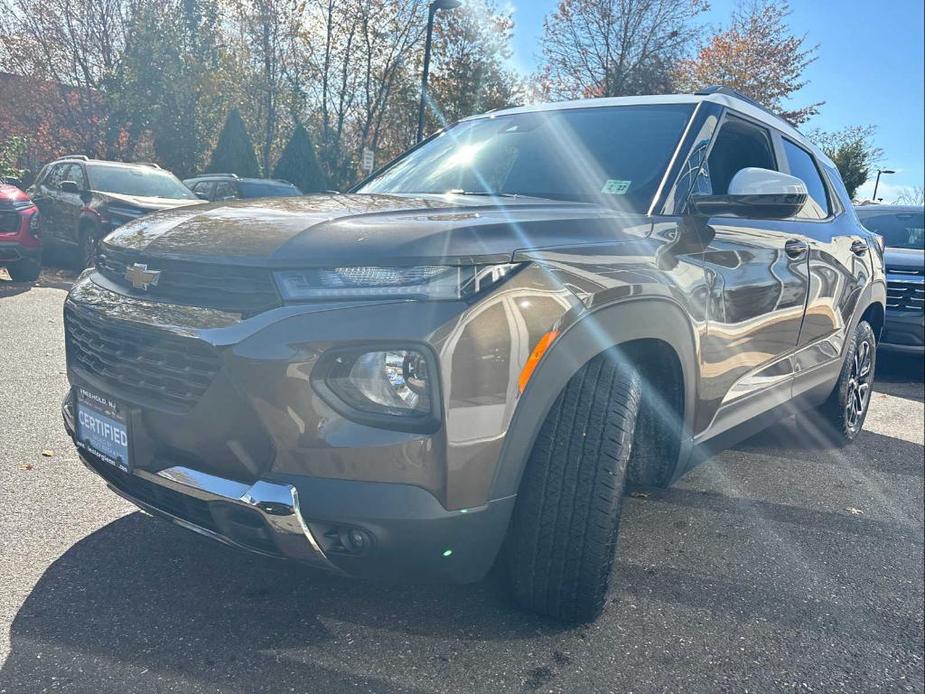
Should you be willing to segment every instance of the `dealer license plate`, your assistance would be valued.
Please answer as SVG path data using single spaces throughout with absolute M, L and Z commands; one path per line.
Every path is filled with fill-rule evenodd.
M 78 444 L 108 463 L 126 472 L 130 472 L 129 441 L 127 422 L 124 407 L 107 397 L 77 386 L 77 432 Z

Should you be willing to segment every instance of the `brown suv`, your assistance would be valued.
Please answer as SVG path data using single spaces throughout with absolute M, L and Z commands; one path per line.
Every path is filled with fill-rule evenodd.
M 834 165 L 789 125 L 735 94 L 713 89 L 701 94 L 596 100 L 521 108 L 470 118 L 436 134 L 348 193 L 219 203 L 158 213 L 121 226 L 102 243 L 96 267 L 82 274 L 65 303 L 69 390 L 63 416 L 85 464 L 136 505 L 202 534 L 262 554 L 298 559 L 344 575 L 474 582 L 500 559 L 519 605 L 569 621 L 593 620 L 606 602 L 626 485 L 669 485 L 710 452 L 785 414 L 806 409 L 810 422 L 840 444 L 857 437 L 867 412 L 886 295 L 881 247 L 858 222 Z

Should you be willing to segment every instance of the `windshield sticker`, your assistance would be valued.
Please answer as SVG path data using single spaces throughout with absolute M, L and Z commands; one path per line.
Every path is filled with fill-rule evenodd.
M 632 182 L 628 180 L 622 180 L 608 179 L 601 190 L 601 193 L 611 195 L 624 195 L 628 190 Z

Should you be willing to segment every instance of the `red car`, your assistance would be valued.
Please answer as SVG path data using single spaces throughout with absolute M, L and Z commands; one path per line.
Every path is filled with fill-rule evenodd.
M 36 234 L 38 215 L 38 209 L 26 193 L 14 186 L 0 183 L 0 267 L 5 267 L 13 281 L 34 281 L 39 277 L 41 254 L 41 243 Z

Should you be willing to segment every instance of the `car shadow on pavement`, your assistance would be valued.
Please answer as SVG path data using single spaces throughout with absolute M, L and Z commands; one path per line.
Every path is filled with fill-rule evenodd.
M 473 585 L 398 585 L 367 582 L 331 575 L 294 564 L 238 552 L 137 512 L 112 522 L 73 546 L 44 573 L 19 611 L 11 627 L 11 653 L 0 671 L 0 691 L 16 692 L 15 683 L 46 683 L 67 680 L 69 660 L 81 661 L 80 682 L 105 682 L 112 677 L 113 663 L 136 672 L 147 669 L 153 673 L 202 683 L 210 691 L 227 688 L 237 691 L 289 691 L 295 682 L 316 692 L 350 690 L 362 683 L 361 691 L 415 691 L 368 678 L 367 673 L 345 674 L 341 668 L 329 669 L 301 659 L 321 643 L 339 639 L 326 625 L 330 621 L 351 623 L 356 631 L 383 629 L 384 638 L 399 638 L 401 634 L 446 639 L 525 639 L 560 633 L 565 628 L 541 617 L 515 611 L 506 599 L 495 576 Z M 291 650 L 300 654 L 299 659 L 280 662 L 277 654 Z M 87 672 L 98 661 L 107 661 L 108 672 Z M 368 651 L 371 643 L 362 640 L 356 647 Z
M 875 385 L 875 391 L 896 397 L 920 401 L 925 398 L 925 358 L 921 355 L 894 354 L 889 352 L 879 351 L 877 357 L 877 369 Z
M 57 267 L 43 266 L 38 280 L 31 282 L 15 282 L 0 268 L 0 299 L 15 296 L 27 292 L 35 287 L 44 287 L 65 290 L 69 290 L 76 278 L 76 273 L 64 267 Z

